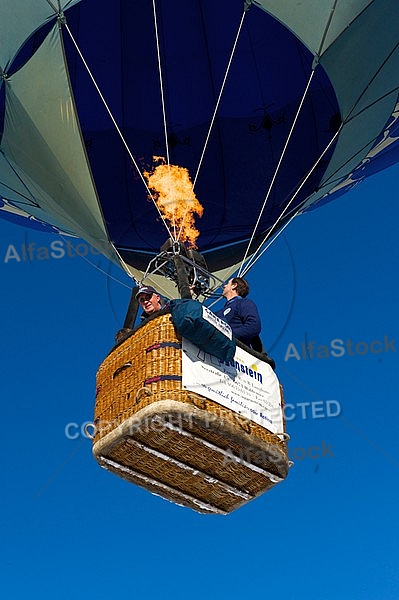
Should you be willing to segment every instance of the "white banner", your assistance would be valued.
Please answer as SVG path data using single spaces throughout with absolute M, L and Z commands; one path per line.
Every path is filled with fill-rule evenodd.
M 279 382 L 272 368 L 266 363 L 257 359 L 237 346 L 233 361 L 224 362 L 211 355 L 199 350 L 194 344 L 183 338 L 182 382 L 183 388 L 208 398 L 275 433 L 283 433 L 283 416 L 280 393 Z
M 203 319 L 210 323 L 217 329 L 222 332 L 225 336 L 232 340 L 232 330 L 229 324 L 227 323 L 205 306 L 203 304 L 202 309 L 202 315 Z

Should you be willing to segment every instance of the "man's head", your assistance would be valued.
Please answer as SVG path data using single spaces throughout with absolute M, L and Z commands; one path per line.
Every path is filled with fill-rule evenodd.
M 225 284 L 223 288 L 223 296 L 228 300 L 236 296 L 246 297 L 249 292 L 249 286 L 247 282 L 243 278 L 239 277 L 234 277 Z
M 151 286 L 144 286 L 140 287 L 136 295 L 136 299 L 137 299 L 140 305 L 146 314 L 150 315 L 161 309 L 160 296 L 155 289 Z

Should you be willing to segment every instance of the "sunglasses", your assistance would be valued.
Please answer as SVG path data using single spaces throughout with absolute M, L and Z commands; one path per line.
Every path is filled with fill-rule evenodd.
M 154 293 L 148 293 L 140 295 L 139 300 L 140 303 L 143 303 L 150 300 L 152 298 L 153 294 Z

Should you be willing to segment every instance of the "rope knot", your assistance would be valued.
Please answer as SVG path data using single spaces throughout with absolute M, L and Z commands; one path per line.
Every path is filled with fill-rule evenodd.
M 65 15 L 63 11 L 59 11 L 57 17 L 58 21 L 60 25 L 65 25 L 67 21 Z

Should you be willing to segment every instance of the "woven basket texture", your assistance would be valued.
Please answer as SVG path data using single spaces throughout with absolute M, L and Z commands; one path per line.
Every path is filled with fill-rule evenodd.
M 124 478 L 172 501 L 202 512 L 227 513 L 269 489 L 278 481 L 285 478 L 288 472 L 287 445 L 280 438 L 254 422 L 198 394 L 182 389 L 181 377 L 182 373 L 181 340 L 174 328 L 169 314 L 165 314 L 149 321 L 110 353 L 98 370 L 95 411 L 96 434 L 94 439 L 93 452 L 100 465 Z

